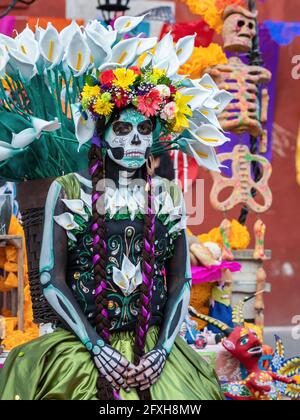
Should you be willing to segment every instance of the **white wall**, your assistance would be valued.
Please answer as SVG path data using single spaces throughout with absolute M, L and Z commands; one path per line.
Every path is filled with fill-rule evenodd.
M 69 18 L 74 19 L 78 18 L 86 20 L 93 19 L 102 17 L 100 11 L 96 9 L 97 4 L 97 0 L 66 0 L 66 17 Z M 175 3 L 170 1 L 134 0 L 130 0 L 130 10 L 126 13 L 133 16 L 143 13 L 146 10 L 160 6 L 171 6 L 175 12 Z M 151 25 L 151 29 L 152 35 L 159 34 L 162 25 L 160 23 L 156 23 L 152 22 Z

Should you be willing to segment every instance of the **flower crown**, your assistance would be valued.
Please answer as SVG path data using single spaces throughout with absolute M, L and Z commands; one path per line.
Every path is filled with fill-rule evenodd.
M 101 116 L 109 118 L 114 110 L 121 110 L 130 105 L 134 106 L 138 111 L 146 117 L 156 117 L 171 132 L 181 132 L 190 125 L 188 118 L 192 116 L 192 111 L 188 103 L 192 98 L 192 96 L 184 95 L 179 91 L 180 83 L 173 83 L 171 79 L 166 75 L 166 71 L 158 68 L 149 67 L 147 68 L 140 68 L 135 66 L 128 68 L 118 68 L 114 70 L 109 69 L 99 73 L 98 79 L 90 76 L 86 78 L 86 82 L 81 95 L 81 108 L 83 112 L 89 111 L 94 118 Z
M 219 88 L 208 74 L 195 80 L 180 71 L 193 53 L 195 36 L 186 36 L 175 43 L 170 33 L 159 40 L 155 37 L 129 36 L 125 35 L 140 24 L 146 16 L 131 17 L 123 16 L 116 19 L 113 27 L 106 27 L 96 20 L 90 22 L 83 28 L 73 22 L 59 33 L 50 22 L 45 30 L 37 26 L 34 32 L 28 27 L 13 39 L 0 33 L 0 126 L 3 127 L 0 144 L 0 177 L 18 180 L 60 176 L 62 172 L 77 172 L 86 167 L 86 147 L 90 145 L 95 132 L 97 118 L 102 116 L 109 119 L 113 112 L 132 106 L 148 118 L 154 117 L 158 120 L 153 135 L 152 154 L 167 150 L 179 150 L 193 157 L 198 164 L 214 171 L 219 171 L 221 166 L 214 149 L 228 141 L 217 118 L 232 99 L 231 94 Z

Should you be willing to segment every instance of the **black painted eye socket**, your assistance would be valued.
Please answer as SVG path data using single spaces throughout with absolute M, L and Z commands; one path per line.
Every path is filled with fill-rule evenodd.
M 153 125 L 151 121 L 152 120 L 146 120 L 138 124 L 137 129 L 139 133 L 139 134 L 144 135 L 150 135 L 152 133 L 153 129 Z
M 119 121 L 115 121 L 117 122 L 114 122 L 112 127 L 114 132 L 117 136 L 124 136 L 128 135 L 132 132 L 133 128 L 133 125 L 129 122 Z
M 249 22 L 248 26 L 250 30 L 254 29 L 254 23 L 253 22 Z
M 245 21 L 241 20 L 239 20 L 238 23 L 238 27 L 242 28 L 245 24 Z

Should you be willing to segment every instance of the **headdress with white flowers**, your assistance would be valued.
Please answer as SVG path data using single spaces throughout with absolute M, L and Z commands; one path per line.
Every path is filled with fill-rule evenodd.
M 200 165 L 218 171 L 220 166 L 214 148 L 228 141 L 221 128 L 217 118 L 231 100 L 231 94 L 218 88 L 208 74 L 196 81 L 178 74 L 179 68 L 190 58 L 194 45 L 194 36 L 183 37 L 175 45 L 169 33 L 159 43 L 156 37 L 146 39 L 141 36 L 128 37 L 128 33 L 140 24 L 144 17 L 133 17 L 123 16 L 116 20 L 113 27 L 105 27 L 98 20 L 91 21 L 83 29 L 73 22 L 59 33 L 51 23 L 44 29 L 37 26 L 34 32 L 28 27 L 13 39 L 0 33 L 0 177 L 13 180 L 34 179 L 59 176 L 63 173 L 74 172 L 88 166 L 86 149 L 95 131 L 95 121 L 98 116 L 109 117 L 113 111 L 130 105 L 134 106 L 144 115 L 157 118 L 159 128 L 153 146 L 153 153 L 168 149 L 177 149 L 194 157 Z

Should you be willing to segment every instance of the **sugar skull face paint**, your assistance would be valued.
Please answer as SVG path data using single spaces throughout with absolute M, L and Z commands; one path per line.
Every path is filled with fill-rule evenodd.
M 114 162 L 127 169 L 138 169 L 144 165 L 149 155 L 153 141 L 153 124 L 151 120 L 146 118 L 135 109 L 127 109 L 122 112 L 119 119 L 113 122 L 107 130 L 105 134 L 105 140 L 108 145 L 108 155 Z

